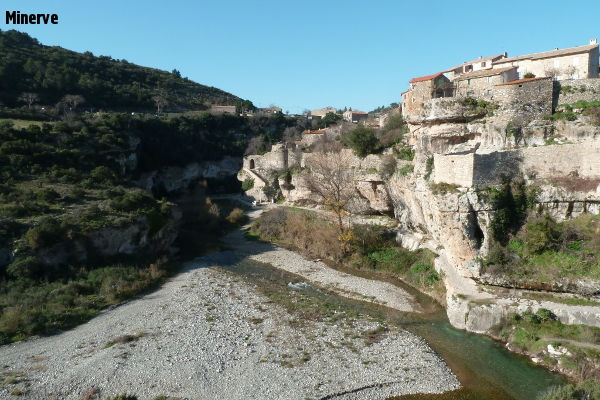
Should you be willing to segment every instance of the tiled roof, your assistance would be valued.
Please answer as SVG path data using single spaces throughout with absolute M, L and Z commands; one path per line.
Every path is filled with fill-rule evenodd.
M 502 59 L 494 62 L 494 64 L 499 64 L 518 61 L 528 59 L 534 60 L 539 59 L 548 58 L 580 53 L 584 52 L 588 52 L 598 47 L 598 44 L 588 45 L 569 48 L 559 50 L 555 50 L 514 57 Z
M 518 67 L 509 67 L 493 69 L 481 70 L 472 72 L 462 75 L 454 80 L 462 80 L 476 78 L 480 78 L 482 77 L 498 75 L 504 72 L 517 68 Z
M 548 79 L 553 79 L 550 77 L 537 77 L 533 78 L 526 78 L 513 81 L 505 83 L 494 85 L 496 86 L 500 86 L 517 84 L 534 81 Z
M 435 74 L 419 77 L 417 77 L 410 80 L 409 83 L 414 83 L 419 82 L 428 81 L 442 75 L 444 73 L 440 72 Z
M 361 111 L 356 111 L 352 110 L 351 113 L 354 114 L 367 114 L 367 112 Z

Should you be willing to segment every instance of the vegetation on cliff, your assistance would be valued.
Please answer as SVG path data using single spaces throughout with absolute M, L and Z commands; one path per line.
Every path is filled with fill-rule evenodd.
M 4 55 L 0 61 L 0 102 L 9 107 L 14 108 L 24 105 L 29 109 L 35 104 L 51 106 L 61 102 L 67 94 L 82 96 L 87 109 L 142 111 L 156 111 L 156 96 L 160 96 L 171 110 L 181 111 L 206 109 L 209 104 L 223 104 L 234 105 L 242 101 L 238 97 L 216 88 L 199 84 L 181 76 L 177 69 L 170 72 L 139 66 L 123 60 L 115 60 L 107 56 L 94 56 L 91 52 L 78 53 L 55 46 L 44 46 L 28 35 L 14 30 L 0 31 L 0 54 Z

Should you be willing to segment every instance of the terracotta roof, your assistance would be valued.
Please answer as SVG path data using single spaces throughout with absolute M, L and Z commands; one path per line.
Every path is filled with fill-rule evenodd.
M 438 72 L 438 73 L 430 75 L 419 77 L 414 78 L 409 81 L 409 83 L 413 83 L 427 81 L 437 78 L 439 76 L 443 75 L 443 72 Z
M 562 56 L 584 52 L 588 52 L 598 47 L 598 44 L 588 45 L 569 48 L 559 50 L 555 50 L 514 57 L 502 59 L 493 63 L 496 64 L 500 64 L 509 62 L 513 62 L 527 59 L 531 59 L 531 60 L 547 58 Z
M 354 114 L 368 114 L 367 112 L 361 111 L 356 111 L 352 110 L 351 113 Z
M 553 79 L 550 77 L 537 77 L 533 78 L 526 78 L 513 81 L 505 83 L 494 85 L 496 86 L 500 86 L 517 84 L 534 81 L 548 79 Z
M 448 72 L 453 70 L 465 66 L 463 65 L 473 64 L 479 62 L 491 60 L 504 57 L 504 54 L 499 54 L 497 55 L 479 59 L 476 59 L 471 61 L 465 62 L 457 66 L 451 68 L 444 71 L 442 72 Z
M 510 66 L 512 67 L 508 67 L 493 69 L 481 70 L 468 73 L 462 75 L 455 79 L 456 81 L 475 78 L 479 78 L 489 76 L 498 75 L 504 72 L 518 68 L 514 67 Z

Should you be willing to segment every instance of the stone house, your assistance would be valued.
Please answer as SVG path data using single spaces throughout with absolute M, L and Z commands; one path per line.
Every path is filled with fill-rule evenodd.
M 403 116 L 420 113 L 423 107 L 423 103 L 434 98 L 446 97 L 450 97 L 454 96 L 454 89 L 453 85 L 443 72 L 438 72 L 440 73 L 414 78 L 409 83 L 409 90 L 402 93 L 402 102 L 401 104 Z
M 557 49 L 549 51 L 508 58 L 503 58 L 493 62 L 493 68 L 498 69 L 510 66 L 514 66 L 518 68 L 519 77 L 523 78 L 525 74 L 531 73 L 538 77 L 552 77 L 556 79 L 574 79 L 597 78 L 599 73 L 599 46 L 596 39 L 592 39 L 589 45 L 574 47 L 561 50 Z
M 336 107 L 328 106 L 321 109 L 316 109 L 311 111 L 310 114 L 313 118 L 322 118 L 326 116 L 326 114 L 330 112 L 334 113 L 338 112 L 337 111 Z
M 493 101 L 498 103 L 502 109 L 506 112 L 517 114 L 526 114 L 539 116 L 551 114 L 553 109 L 553 101 L 554 83 L 552 78 L 548 77 L 541 77 L 539 78 L 526 78 L 496 85 L 493 90 Z
M 490 98 L 493 96 L 494 86 L 519 79 L 517 68 L 510 66 L 505 68 L 491 69 L 485 69 L 464 74 L 456 78 L 454 82 L 455 88 L 455 97 Z
M 505 53 L 485 58 L 480 57 L 476 60 L 470 61 L 444 71 L 444 75 L 452 81 L 462 75 L 483 70 L 492 69 L 493 63 L 504 58 L 508 55 Z
M 358 122 L 366 120 L 368 117 L 368 113 L 362 111 L 348 110 L 343 113 L 343 119 L 346 121 L 354 123 L 358 123 Z

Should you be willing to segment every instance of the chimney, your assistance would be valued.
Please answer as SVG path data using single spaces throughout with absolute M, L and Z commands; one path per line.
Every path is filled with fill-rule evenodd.
M 482 59 L 484 57 L 480 56 L 479 55 L 479 59 Z
M 597 38 L 592 39 L 590 41 L 590 45 L 593 45 L 598 44 Z
M 555 51 L 560 49 L 557 47 L 554 48 Z
M 506 51 L 504 52 L 504 56 L 506 59 L 508 55 Z

